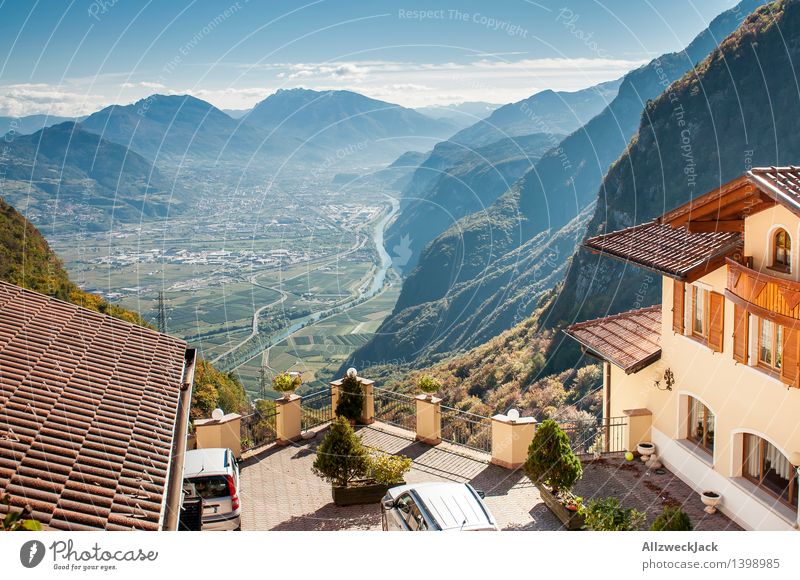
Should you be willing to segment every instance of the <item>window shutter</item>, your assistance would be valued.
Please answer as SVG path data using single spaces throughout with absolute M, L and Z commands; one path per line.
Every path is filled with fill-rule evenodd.
M 675 280 L 674 282 L 673 295 L 673 309 L 672 307 L 673 316 L 672 327 L 674 332 L 680 334 L 684 334 L 684 321 L 685 315 L 684 311 L 685 303 L 685 289 L 684 282 Z
M 724 296 L 715 292 L 710 292 L 709 309 L 708 345 L 714 352 L 722 352 L 723 348 L 724 312 Z
M 733 359 L 743 364 L 747 364 L 748 360 L 749 327 L 748 329 L 749 317 L 747 311 L 739 305 L 734 304 L 734 319 L 733 342 Z
M 799 343 L 797 330 L 784 327 L 783 332 L 782 357 L 781 366 L 781 380 L 786 384 L 793 387 L 800 387 L 800 374 L 798 367 L 800 360 L 798 349 Z

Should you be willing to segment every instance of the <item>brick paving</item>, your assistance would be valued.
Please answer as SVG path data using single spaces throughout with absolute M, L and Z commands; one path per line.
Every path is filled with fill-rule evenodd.
M 245 457 L 242 463 L 242 530 L 380 530 L 381 524 L 379 504 L 341 507 L 333 505 L 330 486 L 311 472 L 316 448 L 325 432 L 322 427 L 315 438 L 284 447 L 274 446 Z M 447 443 L 433 447 L 413 440 L 413 433 L 383 424 L 377 424 L 357 431 L 365 444 L 392 453 L 401 453 L 412 458 L 413 468 L 406 477 L 406 482 L 448 481 L 467 482 L 486 493 L 486 504 L 504 530 L 560 530 L 562 525 L 543 503 L 536 488 L 520 470 L 512 471 L 490 464 L 489 455 Z M 648 472 L 641 462 L 625 462 L 623 458 L 609 457 L 584 464 L 584 478 L 576 485 L 575 493 L 586 498 L 612 496 L 620 497 L 624 505 L 648 512 L 648 523 L 659 513 L 664 503 L 682 504 L 698 530 L 740 529 L 723 515 L 709 516 L 702 511 L 703 506 L 696 493 L 665 469 L 662 475 Z

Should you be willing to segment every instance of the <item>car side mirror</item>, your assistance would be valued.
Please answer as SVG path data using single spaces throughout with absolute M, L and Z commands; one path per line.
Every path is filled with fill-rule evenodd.
M 395 506 L 394 500 L 390 499 L 389 500 L 385 500 L 382 504 L 383 508 L 386 510 L 390 510 L 394 508 Z
M 476 490 L 477 495 L 482 499 L 486 499 L 485 498 L 486 495 L 484 491 L 480 490 Z

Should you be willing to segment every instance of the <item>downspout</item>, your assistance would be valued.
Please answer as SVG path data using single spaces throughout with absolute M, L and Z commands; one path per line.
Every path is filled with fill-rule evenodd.
M 166 516 L 163 529 L 169 531 L 177 530 L 178 526 L 182 495 L 184 463 L 187 441 L 189 413 L 191 404 L 192 389 L 195 371 L 196 349 L 186 349 L 183 377 L 181 385 L 173 437 L 173 443 L 166 495 Z
M 604 364 L 605 378 L 604 382 L 605 390 L 604 397 L 605 401 L 604 410 L 605 436 L 605 451 L 607 454 L 610 450 L 610 429 L 611 407 L 611 363 L 605 360 Z

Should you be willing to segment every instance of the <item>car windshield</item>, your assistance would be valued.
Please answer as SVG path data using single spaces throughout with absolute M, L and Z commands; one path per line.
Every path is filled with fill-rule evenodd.
M 228 483 L 226 478 L 220 474 L 215 476 L 204 476 L 191 478 L 184 481 L 184 485 L 188 484 L 193 485 L 197 495 L 204 499 L 223 497 L 229 495 Z

